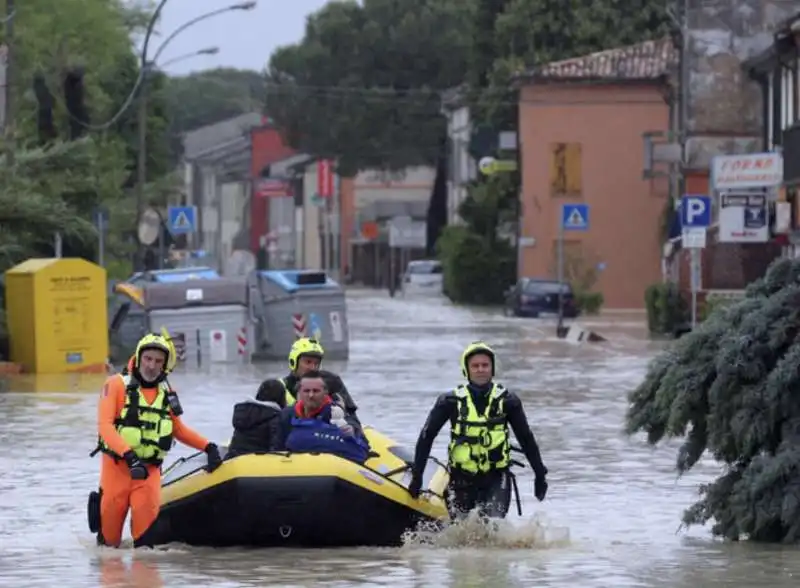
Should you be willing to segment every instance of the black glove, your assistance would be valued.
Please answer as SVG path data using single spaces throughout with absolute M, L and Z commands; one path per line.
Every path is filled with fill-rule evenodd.
M 422 477 L 414 474 L 408 487 L 408 491 L 412 498 L 416 499 L 420 496 L 422 483 Z
M 144 480 L 148 478 L 149 473 L 145 465 L 135 454 L 131 449 L 123 455 L 123 457 L 129 468 L 131 477 L 134 480 Z
M 207 466 L 206 470 L 210 473 L 214 471 L 222 465 L 222 459 L 217 445 L 213 443 L 209 443 L 204 450 L 207 455 Z
M 534 493 L 537 500 L 541 502 L 545 499 L 548 488 L 548 484 L 545 476 L 546 475 L 542 474 L 535 477 L 534 486 Z

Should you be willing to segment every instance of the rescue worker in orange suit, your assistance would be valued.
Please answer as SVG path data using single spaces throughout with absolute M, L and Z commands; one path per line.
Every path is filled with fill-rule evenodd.
M 431 411 L 417 441 L 409 492 L 416 499 L 421 491 L 424 470 L 435 438 L 448 420 L 451 424 L 451 437 L 449 447 L 449 467 L 451 478 L 448 490 L 448 506 L 454 519 L 462 517 L 477 507 L 481 515 L 491 518 L 505 518 L 510 507 L 512 486 L 516 487 L 511 468 L 509 424 L 535 474 L 534 495 L 540 501 L 544 500 L 548 487 L 546 479 L 547 469 L 543 463 L 538 445 L 528 423 L 521 401 L 518 396 L 493 381 L 496 369 L 496 356 L 493 350 L 483 342 L 476 342 L 468 346 L 461 356 L 461 367 L 468 384 L 458 386 L 454 391 L 440 396 Z
M 109 376 L 104 386 L 98 409 L 98 447 L 92 454 L 103 452 L 100 479 L 100 491 L 90 494 L 89 507 L 90 530 L 97 533 L 98 544 L 116 547 L 120 545 L 124 521 L 130 508 L 131 514 L 131 532 L 135 547 L 148 545 L 144 535 L 157 518 L 160 504 L 161 478 L 160 466 L 176 440 L 207 454 L 209 471 L 214 471 L 222 462 L 218 447 L 184 424 L 180 417 L 183 412 L 176 394 L 165 380 L 175 361 L 174 348 L 165 336 L 149 333 L 139 341 L 128 374 Z
M 300 379 L 307 373 L 311 371 L 318 371 L 325 381 L 327 389 L 333 401 L 344 409 L 349 417 L 357 419 L 356 413 L 358 408 L 340 377 L 332 372 L 319 369 L 325 354 L 322 346 L 317 340 L 310 338 L 300 338 L 293 343 L 288 356 L 288 362 L 291 371 L 289 375 L 281 379 L 286 390 L 286 405 L 291 406 L 296 402 L 299 383 Z

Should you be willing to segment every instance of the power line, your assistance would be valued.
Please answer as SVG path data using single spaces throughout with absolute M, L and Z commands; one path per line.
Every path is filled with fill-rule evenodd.
M 422 89 L 401 90 L 390 88 L 383 88 L 332 86 L 315 86 L 291 84 L 268 84 L 268 97 L 271 91 L 303 94 L 311 98 L 345 100 L 354 98 L 359 99 L 422 105 L 426 103 L 432 104 L 435 99 L 440 106 L 445 92 Z M 484 96 L 476 99 L 464 98 L 464 105 L 483 105 L 514 106 L 518 104 L 547 105 L 594 105 L 635 104 L 643 105 L 662 104 L 663 98 L 655 96 L 651 99 L 637 98 L 600 98 L 542 99 L 521 98 L 517 100 L 502 100 Z M 565 89 L 576 86 L 591 86 L 614 85 L 614 81 L 583 80 L 577 81 L 570 80 L 562 82 L 554 79 L 555 83 L 564 85 Z M 503 93 L 503 89 L 496 89 L 499 93 Z M 655 79 L 653 85 L 659 84 Z

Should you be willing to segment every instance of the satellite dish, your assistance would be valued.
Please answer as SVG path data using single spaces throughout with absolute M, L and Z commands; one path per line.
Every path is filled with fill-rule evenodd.
M 158 240 L 162 220 L 160 214 L 154 208 L 147 208 L 144 212 L 138 226 L 138 240 L 144 245 L 151 245 Z
M 225 277 L 246 276 L 256 269 L 256 258 L 250 251 L 244 250 L 235 250 L 227 260 L 223 269 L 223 274 Z

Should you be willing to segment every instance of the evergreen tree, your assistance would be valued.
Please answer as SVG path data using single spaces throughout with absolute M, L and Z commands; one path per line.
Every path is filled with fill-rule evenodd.
M 654 445 L 667 438 L 684 438 L 676 460 L 679 474 L 689 471 L 706 451 L 725 466 L 725 473 L 712 483 L 700 487 L 701 499 L 686 511 L 682 521 L 688 526 L 713 521 L 712 533 L 734 541 L 742 538 L 771 542 L 795 542 L 800 540 L 800 345 L 800 261 L 783 259 L 775 261 L 762 279 L 750 285 L 742 301 L 716 309 L 706 321 L 653 361 L 643 382 L 630 394 L 626 425 L 627 434 L 646 433 L 647 442 Z

